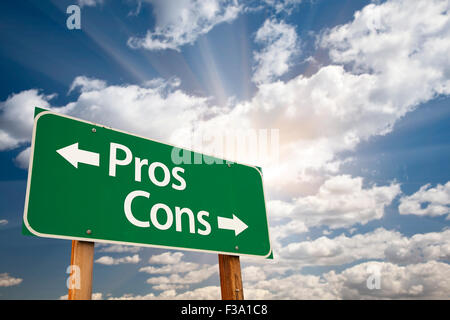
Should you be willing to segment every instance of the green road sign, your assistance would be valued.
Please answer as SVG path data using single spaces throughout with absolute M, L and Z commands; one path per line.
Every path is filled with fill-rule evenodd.
M 254 166 L 231 163 L 107 127 L 47 111 L 42 111 L 35 116 L 24 216 L 24 224 L 27 230 L 35 235 L 44 237 L 173 248 L 229 254 L 268 257 L 271 251 L 261 172 Z

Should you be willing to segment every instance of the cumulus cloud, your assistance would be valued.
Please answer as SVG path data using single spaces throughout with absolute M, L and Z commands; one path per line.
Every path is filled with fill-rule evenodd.
M 114 300 L 155 300 L 159 299 L 168 300 L 217 300 L 221 299 L 221 291 L 220 287 L 216 286 L 206 286 L 183 292 L 178 292 L 179 287 L 170 288 L 164 291 L 157 295 L 151 293 L 144 295 L 125 294 L 119 297 L 111 297 L 107 299 Z M 263 289 L 245 288 L 244 291 L 246 300 L 254 300 L 269 299 L 273 295 L 267 290 Z
M 303 221 L 297 220 L 293 220 L 288 223 L 286 223 L 274 226 L 270 228 L 270 234 L 272 242 L 278 243 L 279 241 L 280 240 L 289 236 L 296 235 L 308 232 L 308 229 Z
M 184 274 L 172 274 L 168 276 L 161 276 L 148 278 L 146 282 L 153 285 L 168 284 L 195 284 L 203 282 L 209 278 L 213 275 L 218 273 L 218 265 L 202 265 L 200 268 L 187 272 Z
M 187 262 L 181 261 L 183 262 L 179 262 L 172 264 L 167 264 L 161 267 L 148 266 L 140 268 L 139 271 L 141 272 L 145 272 L 149 274 L 164 274 L 181 273 L 186 272 L 193 271 L 199 268 L 200 265 L 196 263 L 191 262 Z
M 29 143 L 31 139 L 31 135 L 33 126 L 33 122 L 34 106 L 50 109 L 49 101 L 56 96 L 54 94 L 46 95 L 35 89 L 30 90 L 26 90 L 19 93 L 10 95 L 6 101 L 0 101 L 0 151 L 13 149 L 25 143 Z
M 446 230 L 442 232 L 434 232 L 422 234 L 416 234 L 409 238 L 403 237 L 391 242 L 386 248 L 384 252 L 385 260 L 399 264 L 417 263 L 425 261 L 436 260 L 450 262 L 450 230 Z
M 151 265 L 140 268 L 138 272 L 144 272 L 152 275 L 167 274 L 167 276 L 153 276 L 147 279 L 147 283 L 152 285 L 153 289 L 157 290 L 170 291 L 182 288 L 186 288 L 193 284 L 198 284 L 208 279 L 213 275 L 218 273 L 218 265 L 201 264 L 190 262 L 182 261 L 183 253 L 179 252 L 165 252 L 161 254 L 152 256 L 149 260 L 150 264 L 162 265 L 157 267 Z
M 31 152 L 31 148 L 29 147 L 27 147 L 16 156 L 16 158 L 14 158 L 14 162 L 16 166 L 22 169 L 28 169 Z
M 14 277 L 9 275 L 9 273 L 0 273 L 0 287 L 8 287 L 18 285 L 23 281 L 23 279 Z
M 96 247 L 99 247 L 98 252 L 122 253 L 127 252 L 134 253 L 139 252 L 142 248 L 143 247 L 134 246 L 122 245 L 112 244 L 96 243 Z
M 274 8 L 276 13 L 284 12 L 288 14 L 291 14 L 294 9 L 303 1 L 301 0 L 264 0 L 265 3 L 269 6 Z
M 165 252 L 163 253 L 158 255 L 154 255 L 149 259 L 149 263 L 152 264 L 175 264 L 179 263 L 184 255 L 182 252 Z
M 287 72 L 294 56 L 299 53 L 297 33 L 294 26 L 287 24 L 282 21 L 279 22 L 274 19 L 267 19 L 262 26 L 257 32 L 255 37 L 255 41 L 264 47 L 259 51 L 253 53 L 256 64 L 252 79 L 257 84 L 270 82 Z
M 142 48 L 152 50 L 162 50 L 169 49 L 178 50 L 181 46 L 194 43 L 198 37 L 207 33 L 215 26 L 222 23 L 234 21 L 242 9 L 237 0 L 185 0 L 176 2 L 160 0 L 146 0 L 153 5 L 153 12 L 156 19 L 156 25 L 153 31 L 148 30 L 144 37 L 130 37 L 127 44 L 133 49 Z
M 152 138 L 171 142 L 173 135 L 177 136 L 178 131 L 182 132 L 182 136 L 193 130 L 195 123 L 205 118 L 210 117 L 217 113 L 217 108 L 209 105 L 209 99 L 204 97 L 192 96 L 178 89 L 179 79 L 171 79 L 164 81 L 158 78 L 141 86 L 135 85 L 107 86 L 104 81 L 81 76 L 76 78 L 71 85 L 71 91 L 79 88 L 80 92 L 77 100 L 61 107 L 52 107 L 49 102 L 55 95 L 46 95 L 35 89 L 25 91 L 9 96 L 6 101 L 0 101 L 0 151 L 12 149 L 31 142 L 34 108 L 39 107 L 117 128 Z M 27 168 L 30 153 L 30 149 L 25 149 L 15 158 L 15 163 L 22 168 Z M 153 116 L 158 113 L 158 117 Z
M 175 291 L 170 292 L 173 294 L 166 294 L 166 298 L 168 299 L 187 300 L 191 300 L 195 299 L 204 300 L 209 299 L 209 300 L 213 299 L 217 300 L 220 299 L 220 288 L 216 286 L 208 286 L 206 287 L 198 288 L 191 291 L 187 291 L 182 293 L 177 294 Z
M 261 267 L 257 266 L 248 266 L 242 269 L 242 278 L 244 282 L 255 282 L 265 280 L 267 276 L 266 273 Z
M 399 266 L 391 263 L 381 262 L 369 262 L 361 264 L 345 270 L 340 275 L 332 271 L 324 276 L 327 282 L 338 294 L 340 299 L 441 299 L 450 296 L 450 279 L 448 278 L 450 274 L 450 265 L 445 263 L 431 261 L 426 263 L 414 264 L 403 266 Z M 369 289 L 367 285 L 367 279 L 372 273 L 375 268 L 380 277 L 380 289 Z
M 216 286 L 206 286 L 208 287 L 203 287 L 181 293 L 177 293 L 175 289 L 164 290 L 161 294 L 157 295 L 153 293 L 142 295 L 126 294 L 120 297 L 111 297 L 107 299 L 114 300 L 148 300 L 152 299 L 175 300 L 216 300 L 220 299 L 220 288 Z
M 440 262 L 433 261 L 405 266 L 401 266 L 391 263 L 374 261 L 370 261 L 347 268 L 340 272 L 331 271 L 319 276 L 313 275 L 293 274 L 288 276 L 267 278 L 262 274 L 258 275 L 262 278 L 258 281 L 244 281 L 244 294 L 246 299 L 278 299 L 287 300 L 320 299 L 441 299 L 450 296 L 450 265 Z M 169 289 L 157 295 L 150 293 L 146 295 L 140 295 L 126 294 L 120 297 L 110 297 L 109 299 L 133 300 L 158 299 L 220 299 L 220 288 L 216 286 L 207 286 L 183 292 L 178 293 L 176 289 Z M 375 269 L 380 280 L 380 289 L 369 289 L 367 281 L 374 273 Z M 249 268 L 247 273 L 255 270 Z
M 245 287 L 251 290 L 261 290 L 265 299 L 441 299 L 450 295 L 449 286 L 450 264 L 433 261 L 424 263 L 401 266 L 391 263 L 371 261 L 345 269 L 339 273 L 331 271 L 320 276 L 311 275 L 295 274 L 285 277 L 277 277 L 247 284 Z M 369 289 L 367 282 L 368 278 L 374 274 L 375 269 L 380 278 L 380 289 Z
M 94 7 L 98 5 L 102 5 L 104 2 L 104 0 L 77 0 L 77 4 L 81 7 L 86 6 Z
M 103 256 L 94 261 L 99 264 L 108 265 L 129 264 L 136 264 L 140 262 L 140 258 L 138 254 L 136 254 L 132 256 L 127 256 L 119 258 L 114 258 L 110 256 Z
M 446 1 L 437 0 L 427 1 L 415 1 L 413 5 L 408 0 L 392 0 L 381 4 L 369 4 L 360 11 L 356 12 L 352 22 L 335 28 L 326 33 L 321 40 L 321 46 L 330 50 L 330 57 L 334 62 L 343 63 L 351 67 L 353 72 L 358 74 L 369 73 L 376 76 L 378 82 L 376 91 L 372 99 L 376 100 L 385 105 L 385 109 L 397 109 L 397 112 L 403 112 L 412 106 L 429 99 L 438 94 L 450 94 L 449 74 L 450 68 L 450 59 L 446 53 L 450 50 L 450 22 L 448 12 L 450 4 Z
M 101 80 L 95 79 L 90 78 L 85 76 L 77 76 L 72 83 L 68 93 L 70 93 L 76 89 L 76 88 L 80 88 L 80 92 L 85 92 L 104 89 L 106 86 L 106 82 Z
M 448 215 L 447 220 L 450 216 L 450 181 L 444 185 L 438 184 L 432 189 L 431 184 L 427 184 L 421 187 L 418 191 L 411 195 L 400 197 L 399 213 L 404 215 L 409 214 L 424 216 L 433 216 Z
M 189 128 L 205 114 L 212 111 L 208 109 L 207 98 L 191 96 L 177 89 L 167 91 L 166 86 L 164 84 L 156 87 L 143 87 L 135 85 L 109 86 L 99 90 L 92 89 L 86 92 L 82 92 L 77 101 L 66 106 L 66 112 L 74 116 L 92 120 L 120 129 L 131 130 L 135 133 L 155 139 L 167 141 L 178 128 L 183 127 Z M 158 113 L 158 117 L 153 116 Z
M 288 217 L 294 221 L 301 221 L 307 226 L 313 226 L 326 225 L 332 229 L 351 226 L 358 223 L 363 224 L 375 219 L 379 219 L 383 217 L 385 207 L 391 204 L 394 198 L 400 194 L 400 187 L 397 183 L 392 183 L 388 186 L 372 186 L 368 188 L 363 188 L 363 179 L 359 177 L 354 178 L 348 175 L 341 175 L 332 177 L 325 181 L 320 187 L 317 194 L 298 198 L 291 203 L 283 203 L 279 201 L 270 204 L 269 207 L 281 208 L 289 210 L 288 212 L 277 209 L 272 214 L 272 219 L 279 219 Z M 282 216 L 275 216 L 279 211 Z
M 289 260 L 295 261 L 297 265 L 338 265 L 350 263 L 361 260 L 371 260 L 378 259 L 399 264 L 411 264 L 435 260 L 450 261 L 450 230 L 421 234 L 417 234 L 409 238 L 404 236 L 396 231 L 385 230 L 384 228 L 379 228 L 373 231 L 363 234 L 359 234 L 349 237 L 343 234 L 334 238 L 320 237 L 312 241 L 292 242 L 280 249 L 279 254 L 281 258 Z
M 103 298 L 103 294 L 98 292 L 94 293 L 92 293 L 91 298 L 93 300 L 102 300 Z M 68 294 L 61 296 L 57 299 L 62 300 L 68 300 Z

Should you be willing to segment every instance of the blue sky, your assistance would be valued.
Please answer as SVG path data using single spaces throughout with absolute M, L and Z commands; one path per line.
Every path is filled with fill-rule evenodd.
M 260 165 L 264 171 L 268 212 L 274 256 L 274 261 L 241 259 L 246 299 L 449 298 L 450 218 L 450 96 L 450 25 L 448 1 L 332 1 L 328 0 L 269 1 L 178 1 L 125 0 L 31 1 L 1 1 L 0 6 L 0 250 L 0 299 L 58 299 L 66 294 L 66 269 L 70 262 L 70 241 L 22 236 L 21 231 L 27 172 L 34 105 L 178 145 L 190 145 L 185 132 L 204 131 L 279 129 L 279 157 L 258 159 L 238 154 L 238 161 Z M 104 245 L 96 247 L 93 290 L 96 298 L 220 298 L 217 255 L 211 254 Z M 66 8 L 76 2 L 81 8 L 81 30 L 68 30 Z M 376 269 L 382 288 L 369 290 L 366 281 Z

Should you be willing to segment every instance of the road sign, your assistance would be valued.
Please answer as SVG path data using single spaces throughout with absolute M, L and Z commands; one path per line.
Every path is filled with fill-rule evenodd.
M 24 216 L 24 224 L 27 230 L 35 235 L 44 237 L 185 249 L 235 255 L 246 255 L 268 257 L 271 251 L 261 171 L 254 166 L 232 163 L 100 125 L 47 111 L 36 114 L 34 125 Z

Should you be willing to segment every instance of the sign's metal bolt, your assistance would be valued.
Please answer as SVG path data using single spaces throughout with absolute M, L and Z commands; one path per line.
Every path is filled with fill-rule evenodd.
M 240 248 L 237 246 L 235 246 L 235 249 L 238 250 Z
M 86 229 L 86 232 L 89 236 L 92 232 L 92 230 L 88 229 L 87 231 Z
M 95 133 L 96 132 L 96 128 L 92 128 L 92 132 Z

